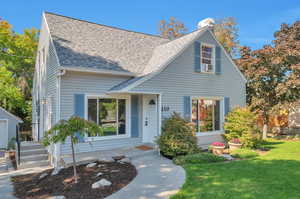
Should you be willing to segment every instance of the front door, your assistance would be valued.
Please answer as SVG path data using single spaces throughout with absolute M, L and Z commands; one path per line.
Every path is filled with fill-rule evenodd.
M 154 143 L 156 135 L 157 137 L 158 135 L 158 121 L 157 102 L 157 96 L 155 95 L 144 95 L 143 98 L 143 142 L 148 143 Z

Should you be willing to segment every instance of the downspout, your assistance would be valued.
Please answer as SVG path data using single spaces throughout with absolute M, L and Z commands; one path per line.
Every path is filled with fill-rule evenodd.
M 56 116 L 56 123 L 60 121 L 61 119 L 61 111 L 60 107 L 61 105 L 60 101 L 61 95 L 61 77 L 66 74 L 66 70 L 61 68 L 57 74 L 57 102 L 56 107 L 57 105 Z M 54 161 L 53 163 L 55 168 L 58 168 L 62 166 L 61 164 L 60 166 L 61 152 L 61 143 L 56 143 L 54 146 L 55 154 Z

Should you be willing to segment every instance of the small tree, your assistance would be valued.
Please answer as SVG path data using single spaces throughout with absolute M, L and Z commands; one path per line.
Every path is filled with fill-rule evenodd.
M 99 126 L 96 123 L 85 120 L 79 117 L 73 116 L 67 120 L 61 120 L 58 124 L 54 125 L 51 129 L 47 131 L 44 137 L 43 142 L 44 146 L 50 146 L 48 145 L 60 142 L 64 143 L 69 136 L 71 140 L 71 144 L 73 163 L 74 179 L 76 184 L 78 182 L 78 178 L 76 170 L 76 162 L 74 149 L 74 145 L 78 143 L 79 141 L 79 137 L 83 137 L 87 134 L 91 136 L 103 135 L 103 129 Z
M 261 136 L 259 130 L 256 125 L 257 119 L 256 115 L 249 110 L 249 108 L 234 108 L 226 117 L 224 126 L 225 132 L 224 136 L 227 141 L 229 141 L 235 138 L 239 138 L 244 147 L 247 147 L 252 148 L 257 147 L 259 141 Z

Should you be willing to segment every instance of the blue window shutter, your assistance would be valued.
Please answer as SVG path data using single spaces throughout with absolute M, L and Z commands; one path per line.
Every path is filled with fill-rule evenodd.
M 183 109 L 184 107 L 183 111 L 184 111 L 183 115 L 186 120 L 190 121 L 191 117 L 191 100 L 190 96 L 184 96 L 183 102 L 184 102 L 183 106 L 184 105 Z
M 74 116 L 78 116 L 79 117 L 84 118 L 85 108 L 85 95 L 83 94 L 75 94 L 74 97 Z M 79 142 L 84 142 L 84 137 L 82 137 L 78 132 L 76 135 L 77 139 L 78 137 Z
M 221 48 L 220 46 L 216 46 L 215 49 L 215 73 L 217 74 L 221 74 Z
M 195 42 L 194 43 L 194 54 L 195 52 L 194 57 L 194 71 L 197 72 L 201 72 L 201 51 L 200 46 L 201 48 L 201 43 L 197 41 Z
M 230 111 L 230 98 L 229 97 L 225 97 L 224 100 L 224 111 L 225 117 Z
M 132 95 L 131 98 L 131 137 L 139 137 L 139 106 L 139 96 L 137 95 Z

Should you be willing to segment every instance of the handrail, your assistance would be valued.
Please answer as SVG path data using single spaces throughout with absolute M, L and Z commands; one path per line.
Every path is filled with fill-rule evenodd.
M 20 151 L 20 142 L 19 129 L 19 125 L 17 125 L 16 128 L 16 140 L 17 150 L 16 148 L 17 152 L 17 154 L 16 152 L 17 155 L 16 160 L 18 166 L 20 163 L 20 154 L 21 156 Z

